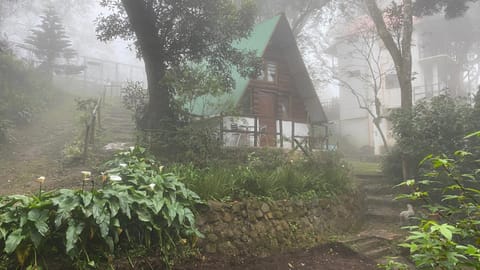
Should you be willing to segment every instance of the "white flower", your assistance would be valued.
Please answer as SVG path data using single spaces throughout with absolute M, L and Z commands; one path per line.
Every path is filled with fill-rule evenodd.
M 159 166 L 159 172 L 162 172 L 164 168 L 164 166 Z
M 46 178 L 43 176 L 38 177 L 35 181 L 38 183 L 43 184 L 44 184 Z
M 122 181 L 122 178 L 120 176 L 116 175 L 110 175 L 109 178 L 111 181 Z
M 155 189 L 156 184 L 152 183 L 149 185 L 149 186 L 152 191 Z
M 91 172 L 89 171 L 81 171 L 82 174 L 84 178 L 83 180 L 85 181 L 89 181 L 91 176 Z
M 119 166 L 123 168 L 126 168 L 127 166 L 128 165 L 124 163 L 120 163 Z
M 130 149 L 128 150 L 132 151 L 136 148 L 132 146 L 128 148 Z

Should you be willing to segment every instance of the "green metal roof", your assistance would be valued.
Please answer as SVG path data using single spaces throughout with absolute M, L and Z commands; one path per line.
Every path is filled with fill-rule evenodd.
M 192 114 L 198 116 L 215 116 L 227 111 L 231 110 L 238 104 L 246 89 L 250 80 L 249 78 L 242 77 L 239 73 L 236 68 L 232 67 L 231 75 L 235 82 L 234 88 L 231 92 L 218 96 L 206 95 L 196 99 L 193 104 Z M 277 16 L 258 24 L 253 28 L 249 37 L 238 41 L 233 46 L 244 51 L 255 51 L 258 57 L 262 57 L 282 15 L 277 15 Z

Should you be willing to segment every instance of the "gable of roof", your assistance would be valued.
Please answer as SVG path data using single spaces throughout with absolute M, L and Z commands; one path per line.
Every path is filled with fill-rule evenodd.
M 234 88 L 232 91 L 219 96 L 206 95 L 199 97 L 194 101 L 191 113 L 196 116 L 214 116 L 219 115 L 223 112 L 227 111 L 231 111 L 234 106 L 239 102 L 249 83 L 250 79 L 248 78 L 242 77 L 236 68 L 232 66 L 231 74 L 235 83 Z M 246 51 L 254 51 L 258 57 L 262 57 L 282 15 L 278 15 L 257 25 L 253 28 L 249 37 L 238 41 L 234 46 L 235 48 Z
M 280 14 L 255 26 L 248 38 L 243 39 L 233 45 L 238 49 L 246 51 L 255 51 L 258 57 L 262 58 L 274 34 L 281 28 L 282 37 L 288 45 L 290 53 L 286 55 L 296 86 L 309 114 L 310 120 L 314 123 L 320 123 L 327 122 L 325 114 L 323 110 L 296 43 L 295 39 L 285 15 Z M 191 113 L 196 116 L 207 117 L 217 116 L 224 112 L 230 111 L 237 106 L 244 94 L 250 82 L 249 78 L 242 77 L 236 68 L 232 68 L 231 74 L 235 82 L 234 89 L 230 92 L 217 96 L 207 95 L 196 98 L 193 104 Z

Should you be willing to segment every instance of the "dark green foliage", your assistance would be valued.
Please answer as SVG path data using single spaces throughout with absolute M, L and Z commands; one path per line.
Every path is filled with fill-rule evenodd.
M 395 168 L 397 164 L 401 164 L 401 159 L 397 158 L 404 156 L 408 158 L 412 164 L 418 164 L 426 155 L 431 154 L 438 155 L 442 153 L 449 153 L 453 152 L 457 149 L 463 149 L 466 145 L 464 139 L 464 135 L 480 128 L 473 112 L 472 106 L 468 104 L 464 100 L 451 98 L 443 95 L 435 97 L 430 101 L 425 100 L 417 103 L 412 110 L 397 110 L 392 112 L 390 119 L 393 125 L 392 131 L 397 142 L 397 152 L 390 153 L 383 166 L 386 174 L 399 178 L 402 176 L 393 171 L 388 168 Z
M 426 173 L 417 180 L 409 180 L 399 185 L 410 189 L 411 193 L 399 196 L 399 198 L 413 200 L 417 205 L 421 205 L 423 209 L 417 208 L 418 225 L 407 227 L 410 233 L 402 246 L 409 249 L 411 257 L 419 269 L 480 269 L 480 174 L 480 163 L 478 156 L 467 150 L 460 150 L 452 154 L 430 155 L 420 164 L 426 169 Z M 480 131 L 464 139 L 469 140 L 480 136 Z M 479 145 L 477 143 L 471 150 L 478 150 Z M 434 198 L 440 193 L 441 199 Z
M 195 221 L 192 208 L 201 202 L 198 196 L 180 183 L 175 175 L 162 172 L 162 167 L 147 155 L 143 148 L 135 148 L 130 151 L 121 153 L 113 160 L 107 163 L 107 173 L 98 180 L 103 186 L 97 190 L 61 190 L 34 196 L 23 196 L 17 195 L 0 198 L 0 245 L 2 252 L 16 258 L 18 265 L 23 266 L 45 267 L 57 263 L 65 268 L 96 269 L 106 269 L 108 264 L 112 263 L 111 255 L 127 256 L 129 251 L 142 247 L 146 252 L 160 257 L 167 267 L 171 265 L 173 259 L 180 255 L 182 249 L 192 245 L 197 237 L 202 236 L 195 226 Z M 88 175 L 83 179 L 89 183 L 93 179 Z
M 59 69 L 62 67 L 57 61 L 57 59 L 62 58 L 69 60 L 76 56 L 76 52 L 71 47 L 71 42 L 68 38 L 62 25 L 60 18 L 51 5 L 41 17 L 41 24 L 37 26 L 37 29 L 32 30 L 32 35 L 25 40 L 26 43 L 33 46 L 33 51 L 38 60 L 42 62 L 42 66 L 47 72 L 52 73 L 55 69 Z M 63 65 L 64 69 L 67 70 L 75 71 L 75 69 L 71 67 L 65 69 L 66 65 Z M 78 71 L 73 73 L 78 73 Z

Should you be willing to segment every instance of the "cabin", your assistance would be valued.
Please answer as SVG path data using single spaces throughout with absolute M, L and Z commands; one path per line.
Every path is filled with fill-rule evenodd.
M 220 136 L 225 146 L 236 147 L 262 147 L 295 148 L 299 145 L 317 148 L 328 144 L 327 136 L 328 132 L 327 120 L 319 99 L 297 46 L 296 41 L 285 15 L 280 14 L 255 26 L 249 37 L 238 42 L 235 46 L 241 49 L 256 51 L 257 55 L 263 59 L 263 70 L 258 78 L 245 78 L 233 69 L 232 76 L 235 81 L 235 87 L 232 92 L 221 96 L 205 96 L 195 99 L 191 113 L 197 117 L 210 119 L 214 118 L 219 120 Z M 235 107 L 236 114 L 227 113 L 232 111 Z

